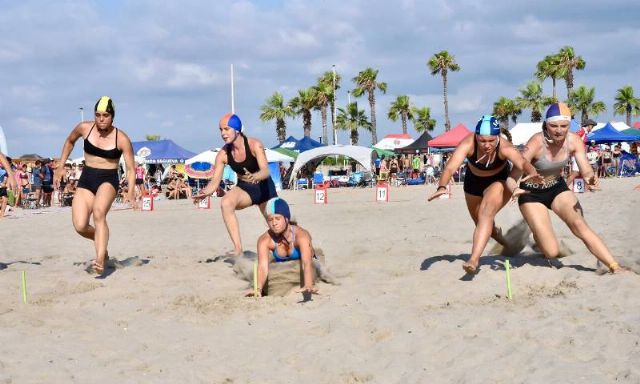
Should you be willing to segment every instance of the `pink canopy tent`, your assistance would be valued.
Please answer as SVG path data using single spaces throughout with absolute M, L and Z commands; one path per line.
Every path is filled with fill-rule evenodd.
M 455 147 L 467 136 L 472 133 L 464 124 L 460 123 L 456 127 L 449 131 L 444 133 L 429 141 L 427 146 L 432 147 L 444 148 L 449 147 Z

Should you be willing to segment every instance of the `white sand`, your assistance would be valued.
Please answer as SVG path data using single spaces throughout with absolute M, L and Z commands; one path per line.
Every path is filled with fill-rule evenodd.
M 0 271 L 0 383 L 546 383 L 640 383 L 640 275 L 596 275 L 596 259 L 554 216 L 555 232 L 575 251 L 558 270 L 538 257 L 517 256 L 511 260 L 514 301 L 507 301 L 503 257 L 483 257 L 480 273 L 471 280 L 463 279 L 462 262 L 470 254 L 472 226 L 459 185 L 452 200 L 425 201 L 433 187 L 391 188 L 390 203 L 375 203 L 373 189 L 331 189 L 327 206 L 313 205 L 312 191 L 283 192 L 300 224 L 312 233 L 315 243 L 324 249 L 328 265 L 342 285 L 318 284 L 322 294 L 303 304 L 299 294 L 255 300 L 241 297 L 248 284 L 236 278 L 228 264 L 202 262 L 231 248 L 216 202 L 211 210 L 197 210 L 186 201 L 157 203 L 155 212 L 114 211 L 109 216 L 111 230 L 110 255 L 119 259 L 136 256 L 150 263 L 116 270 L 105 279 L 96 279 L 73 264 L 93 258 L 92 244 L 74 233 L 68 209 L 0 221 L 1 242 L 0 263 L 17 262 Z M 616 257 L 640 272 L 638 228 L 640 193 L 632 190 L 640 178 L 603 180 L 603 192 L 580 195 L 588 222 L 604 239 Z M 255 239 L 267 227 L 256 207 L 238 213 L 246 250 L 255 250 Z M 508 205 L 496 219 L 505 228 L 519 219 L 517 205 Z M 21 303 L 20 271 L 27 271 L 29 304 Z

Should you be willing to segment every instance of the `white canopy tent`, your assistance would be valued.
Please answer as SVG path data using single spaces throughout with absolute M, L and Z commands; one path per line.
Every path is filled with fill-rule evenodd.
M 512 142 L 514 146 L 522 145 L 526 144 L 529 139 L 535 134 L 542 131 L 542 122 L 535 122 L 533 123 L 519 123 L 514 126 L 510 131 L 512 138 Z
M 372 154 L 374 151 L 372 148 L 359 146 L 345 145 L 332 145 L 315 148 L 300 153 L 293 166 L 292 175 L 297 175 L 298 171 L 306 164 L 311 161 L 334 155 L 342 155 L 353 159 L 359 163 L 368 171 L 372 171 Z M 295 177 L 291 176 L 290 184 L 295 181 Z
M 9 155 L 8 148 L 5 135 L 3 130 L 1 126 L 0 127 L 0 152 L 8 156 Z
M 208 150 L 201 153 L 193 157 L 186 160 L 184 164 L 191 164 L 195 162 L 205 162 L 213 164 L 217 155 L 221 148 L 217 148 L 213 150 Z M 272 150 L 265 147 L 265 152 L 267 159 L 268 163 L 277 162 L 294 162 L 294 159 L 291 157 Z
M 394 149 L 404 147 L 409 145 L 415 141 L 410 135 L 406 134 L 388 134 L 381 140 L 373 146 L 379 149 L 388 150 L 393 151 Z
M 616 130 L 621 131 L 631 128 L 624 122 L 620 122 L 610 121 L 611 127 L 612 125 Z M 605 123 L 599 123 L 593 128 L 592 132 L 600 129 L 607 125 L 606 121 Z

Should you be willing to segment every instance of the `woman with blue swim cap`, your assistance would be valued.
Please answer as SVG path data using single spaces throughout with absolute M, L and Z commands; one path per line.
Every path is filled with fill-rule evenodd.
M 219 125 L 220 134 L 225 144 L 216 157 L 214 167 L 214 176 L 207 186 L 197 194 L 192 197 L 195 205 L 202 199 L 213 194 L 218 188 L 222 179 L 224 167 L 228 164 L 238 175 L 238 181 L 237 186 L 225 194 L 221 201 L 221 208 L 224 222 L 233 243 L 234 249 L 227 254 L 231 256 L 239 256 L 243 251 L 236 211 L 255 205 L 260 207 L 261 212 L 264 212 L 266 201 L 277 196 L 274 183 L 271 179 L 264 147 L 261 141 L 244 135 L 242 122 L 237 115 L 229 113 L 220 118 Z
M 447 163 L 440 178 L 438 189 L 427 199 L 431 201 L 446 193 L 452 175 L 456 172 L 466 159 L 467 165 L 464 182 L 465 199 L 469 213 L 476 226 L 473 236 L 473 242 L 471 255 L 468 261 L 463 264 L 463 269 L 468 273 L 472 274 L 478 271 L 480 258 L 487 244 L 490 237 L 505 247 L 509 247 L 499 228 L 495 226 L 494 219 L 498 211 L 509 201 L 511 194 L 506 187 L 505 183 L 510 171 L 509 161 L 516 168 L 525 172 L 528 178 L 534 178 L 538 176 L 534 167 L 527 161 L 523 157 L 509 141 L 501 138 L 500 127 L 496 118 L 490 115 L 484 115 L 477 123 L 475 133 L 467 136 L 460 143 Z
M 269 264 L 273 262 L 277 263 L 295 261 L 299 261 L 302 273 L 302 288 L 298 292 L 317 295 L 318 291 L 314 284 L 314 266 L 312 260 L 315 254 L 312 243 L 311 236 L 308 231 L 292 222 L 290 209 L 286 201 L 277 197 L 271 199 L 266 203 L 265 210 L 269 230 L 260 236 L 257 243 L 258 264 L 257 291 L 260 297 L 263 293 L 263 289 L 268 280 Z M 252 290 L 245 295 L 252 296 L 256 293 Z

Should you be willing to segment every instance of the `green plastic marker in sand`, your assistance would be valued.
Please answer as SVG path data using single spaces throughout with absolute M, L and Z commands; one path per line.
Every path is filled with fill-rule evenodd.
M 26 279 L 26 271 L 22 271 L 21 276 L 21 281 L 22 295 L 23 303 L 27 304 L 27 298 Z
M 506 275 L 507 287 L 507 296 L 509 300 L 512 300 L 512 291 L 511 287 L 510 270 L 510 263 L 508 259 L 506 259 L 505 262 Z
M 254 293 L 254 297 L 258 297 L 258 264 L 259 263 L 255 262 L 253 268 L 253 283 Z

